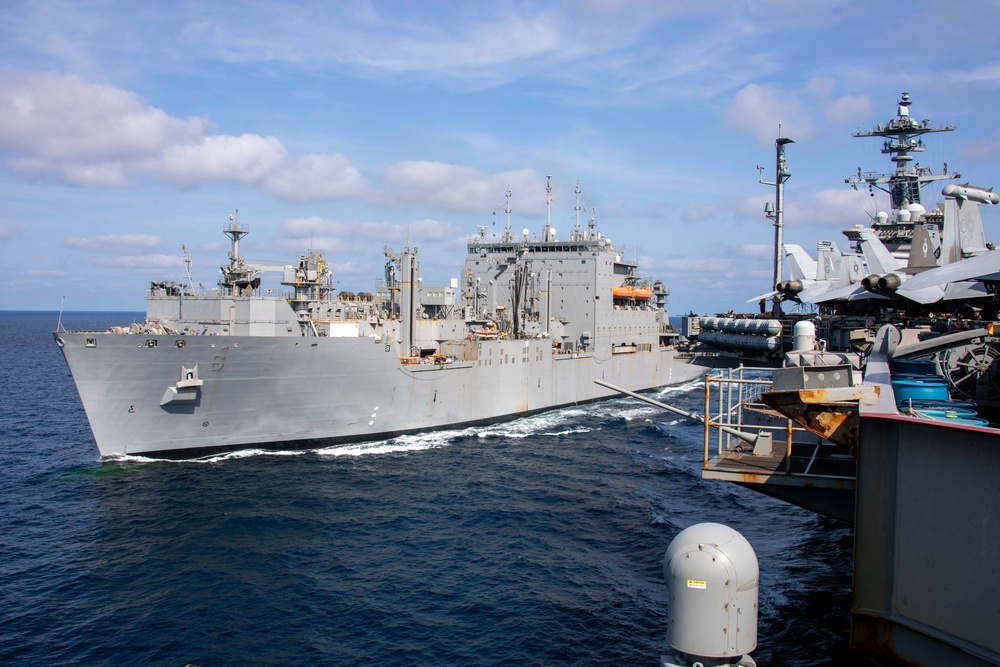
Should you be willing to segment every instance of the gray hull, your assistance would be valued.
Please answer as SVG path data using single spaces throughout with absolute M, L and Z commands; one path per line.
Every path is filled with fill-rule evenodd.
M 707 368 L 689 359 L 679 359 L 671 346 L 626 354 L 558 354 L 547 340 L 471 340 L 466 359 L 442 363 L 402 364 L 395 346 L 370 338 L 311 338 L 244 336 L 148 336 L 59 332 L 55 334 L 73 375 L 102 457 L 125 454 L 187 456 L 254 446 L 273 448 L 310 448 L 354 441 L 376 440 L 405 433 L 502 420 L 565 405 L 606 398 L 614 394 L 592 382 L 595 378 L 637 390 L 684 382 L 703 375 Z M 186 391 L 182 384 L 185 372 L 201 383 Z
M 517 238 L 509 228 L 501 235 L 487 236 L 485 227 L 470 241 L 459 277 L 438 285 L 423 282 L 416 247 L 396 252 L 387 247 L 384 277 L 375 281 L 373 292 L 335 292 L 330 267 L 319 251 L 312 250 L 288 266 L 252 264 L 240 257 L 238 241 L 250 231 L 233 216 L 223 230 L 232 242 L 229 265 L 222 267 L 219 288 L 207 292 L 169 281 L 150 283 L 145 321 L 100 332 L 55 332 L 56 343 L 63 349 L 102 456 L 130 454 L 195 456 L 214 451 L 251 447 L 307 448 L 515 418 L 520 415 L 609 397 L 612 392 L 595 384 L 596 379 L 636 391 L 688 381 L 702 374 L 715 358 L 680 358 L 664 306 L 669 292 L 661 282 L 639 277 L 636 265 L 590 224 L 561 241 L 547 224 L 541 239 Z M 281 272 L 284 292 L 262 287 L 260 275 Z

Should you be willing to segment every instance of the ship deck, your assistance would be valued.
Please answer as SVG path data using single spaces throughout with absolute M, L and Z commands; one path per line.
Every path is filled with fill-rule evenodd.
M 770 435 L 770 442 L 751 446 L 744 440 L 727 433 L 721 428 L 706 428 L 702 470 L 703 479 L 733 482 L 756 491 L 851 524 L 854 520 L 854 502 L 857 468 L 856 457 L 845 448 L 806 431 L 776 411 L 758 402 L 759 395 L 771 387 L 770 379 L 762 377 L 761 369 L 742 368 L 730 373 L 728 377 L 710 378 L 706 393 L 706 412 L 711 418 L 711 426 L 729 428 L 751 435 L 766 433 Z

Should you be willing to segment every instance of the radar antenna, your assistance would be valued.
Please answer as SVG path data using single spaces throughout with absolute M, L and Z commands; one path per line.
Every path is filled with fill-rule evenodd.
M 852 185 L 866 184 L 870 191 L 874 188 L 890 194 L 892 210 L 898 211 L 908 204 L 921 204 L 921 186 L 934 181 L 962 178 L 959 173 L 949 174 L 946 163 L 943 174 L 933 175 L 930 169 L 916 164 L 909 166 L 913 159 L 911 154 L 925 151 L 922 139 L 916 138 L 928 133 L 950 132 L 957 128 L 953 125 L 934 127 L 928 119 L 918 122 L 910 117 L 909 108 L 912 103 L 908 92 L 904 91 L 898 103 L 897 117 L 884 124 L 878 124 L 873 130 L 854 132 L 853 137 L 884 137 L 882 154 L 891 155 L 891 160 L 897 164 L 894 174 L 863 173 L 860 168 L 855 176 L 845 179 L 845 183 Z

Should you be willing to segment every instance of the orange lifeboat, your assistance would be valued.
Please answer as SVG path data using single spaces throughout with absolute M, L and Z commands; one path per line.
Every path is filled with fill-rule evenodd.
M 625 285 L 624 285 L 613 288 L 613 297 L 616 299 L 629 299 L 634 298 L 634 291 L 632 287 Z
M 637 300 L 647 300 L 651 299 L 653 295 L 652 290 L 646 287 L 640 287 L 635 289 L 634 288 L 633 297 Z

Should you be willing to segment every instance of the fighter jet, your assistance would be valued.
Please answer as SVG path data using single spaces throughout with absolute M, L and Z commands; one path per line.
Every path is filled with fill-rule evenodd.
M 815 303 L 817 298 L 831 291 L 853 283 L 860 279 L 863 274 L 863 258 L 857 253 L 842 253 L 834 241 L 820 241 L 817 246 L 818 259 L 813 259 L 801 246 L 793 244 L 783 244 L 783 250 L 788 263 L 790 279 L 775 284 L 775 290 L 749 299 L 747 303 L 780 295 L 781 300 L 802 303 Z

